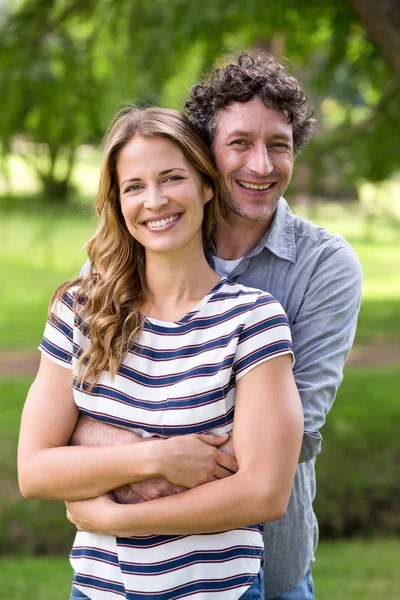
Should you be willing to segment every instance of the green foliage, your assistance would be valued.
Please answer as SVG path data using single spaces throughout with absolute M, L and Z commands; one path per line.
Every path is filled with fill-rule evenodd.
M 398 511 L 398 499 L 400 491 L 400 483 L 397 475 L 400 456 L 400 441 L 396 427 L 400 420 L 400 409 L 398 401 L 398 389 L 400 381 L 398 365 L 394 367 L 347 369 L 334 406 L 323 429 L 323 453 L 317 460 L 317 470 L 318 492 L 314 506 L 322 532 L 326 535 L 338 536 L 360 534 L 372 535 L 383 531 L 390 533 L 400 532 L 400 521 Z
M 40 149 L 40 155 L 32 161 L 46 197 L 63 201 L 71 191 L 71 176 L 77 145 L 89 142 L 97 143 L 116 109 L 127 102 L 161 104 L 181 107 L 187 90 L 222 52 L 252 45 L 285 55 L 291 60 L 315 103 L 320 124 L 315 142 L 303 161 L 312 172 L 307 182 L 301 181 L 301 191 L 313 194 L 323 190 L 333 195 L 348 193 L 363 178 L 379 181 L 389 176 L 398 166 L 397 138 L 392 134 L 399 122 L 399 92 L 390 86 L 395 76 L 393 70 L 363 29 L 345 0 L 308 1 L 288 0 L 279 12 L 273 4 L 250 0 L 245 3 L 234 0 L 203 0 L 201 8 L 184 0 L 120 0 L 80 1 L 27 0 L 4 6 L 0 21 L 0 85 L 4 91 L 0 135 L 3 157 L 12 144 L 30 161 L 33 154 L 27 150 L 26 139 Z M 326 99 L 336 101 L 336 119 L 318 107 Z M 15 134 L 23 134 L 25 142 L 15 145 Z

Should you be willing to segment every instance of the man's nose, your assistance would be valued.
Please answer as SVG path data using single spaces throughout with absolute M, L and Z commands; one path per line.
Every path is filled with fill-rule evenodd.
M 248 159 L 247 168 L 252 172 L 260 176 L 268 176 L 272 172 L 273 168 L 273 164 L 268 152 L 268 148 L 263 144 L 259 144 L 253 148 Z
M 156 211 L 160 209 L 164 205 L 168 203 L 168 199 L 163 193 L 162 189 L 158 186 L 149 186 L 147 190 L 144 203 L 144 207 L 149 210 Z

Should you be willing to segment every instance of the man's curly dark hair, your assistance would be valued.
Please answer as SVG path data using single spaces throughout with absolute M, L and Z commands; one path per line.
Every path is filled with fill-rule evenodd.
M 272 56 L 260 51 L 249 51 L 229 60 L 225 66 L 217 66 L 204 82 L 193 86 L 190 96 L 185 104 L 185 110 L 187 115 L 200 132 L 207 144 L 211 147 L 215 133 L 218 114 L 220 110 L 236 102 L 245 103 L 256 97 L 260 98 L 266 106 L 282 112 L 293 126 L 293 142 L 295 155 L 306 146 L 311 137 L 314 125 L 313 110 L 300 84 L 296 78 L 287 74 L 285 66 Z

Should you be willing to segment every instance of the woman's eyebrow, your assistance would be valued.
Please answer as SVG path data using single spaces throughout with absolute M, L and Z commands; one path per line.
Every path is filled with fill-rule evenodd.
M 181 171 L 187 173 L 189 172 L 186 169 L 182 168 L 175 167 L 165 170 L 164 170 L 158 173 L 159 176 L 163 176 L 170 173 L 170 172 L 177 171 Z M 135 178 L 130 178 L 121 182 L 121 186 L 127 183 L 140 182 L 142 179 L 139 177 L 133 177 Z
M 172 168 L 159 172 L 159 175 L 165 175 L 173 171 L 178 171 L 187 172 L 187 170 L 183 168 L 181 168 L 175 167 L 177 168 Z

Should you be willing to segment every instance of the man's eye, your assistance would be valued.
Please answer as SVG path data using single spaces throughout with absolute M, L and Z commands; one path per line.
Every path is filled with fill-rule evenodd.
M 247 145 L 247 141 L 242 139 L 237 139 L 239 140 L 234 140 L 230 143 L 233 145 L 237 145 L 242 146 Z
M 284 143 L 280 142 L 276 142 L 276 143 L 271 144 L 271 147 L 284 148 L 288 148 L 288 145 Z

